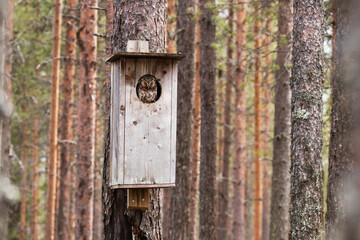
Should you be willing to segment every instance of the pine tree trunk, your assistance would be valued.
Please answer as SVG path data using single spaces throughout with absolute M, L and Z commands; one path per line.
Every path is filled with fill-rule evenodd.
M 334 65 L 332 89 L 332 101 L 331 128 L 329 152 L 329 169 L 327 194 L 326 231 L 326 239 L 357 239 L 358 234 L 352 234 L 350 238 L 346 238 L 342 235 L 347 228 L 350 229 L 351 221 L 349 221 L 349 214 L 347 204 L 350 189 L 348 187 L 353 174 L 357 174 L 353 146 L 354 118 L 354 113 L 352 107 L 356 104 L 353 86 L 349 84 L 349 66 L 353 60 L 347 55 L 349 51 L 348 49 L 350 45 L 348 40 L 354 31 L 351 25 L 353 19 L 351 15 L 355 6 L 351 1 L 335 1 L 335 25 L 336 31 L 333 51 Z M 358 208 L 353 207 L 354 213 Z M 352 191 L 351 195 L 355 194 Z
M 176 175 L 176 187 L 172 189 L 171 206 L 170 230 L 168 239 L 179 240 L 185 240 L 190 239 L 190 217 L 189 215 L 191 196 L 190 192 L 192 167 L 191 162 L 191 138 L 192 132 L 193 110 L 191 106 L 193 105 L 193 85 L 195 74 L 195 26 L 196 22 L 192 20 L 193 16 L 187 10 L 195 7 L 195 0 L 179 0 L 178 5 L 178 14 L 177 29 L 182 29 L 177 36 L 177 43 L 178 51 L 186 53 L 186 58 L 179 62 L 178 79 L 177 124 L 177 140 L 176 154 L 177 158 Z
M 233 222 L 232 231 L 232 240 L 245 239 L 245 217 L 246 197 L 245 199 L 246 191 L 246 153 L 246 99 L 245 88 L 246 66 L 246 52 L 243 47 L 246 43 L 247 23 L 246 24 L 247 10 L 247 4 L 245 3 L 237 9 L 236 31 L 236 65 L 235 78 L 236 82 L 235 101 L 235 115 L 234 124 L 235 128 L 234 135 L 234 146 L 233 187 L 234 191 L 232 205 Z
M 55 237 L 55 221 L 56 199 L 57 165 L 58 128 L 59 95 L 59 81 L 60 69 L 61 27 L 62 23 L 61 8 L 62 0 L 55 0 L 55 10 L 53 31 L 54 31 L 52 55 L 52 78 L 51 97 L 50 120 L 50 134 L 48 174 L 47 201 L 46 220 L 46 240 L 53 240 Z
M 33 170 L 32 182 L 32 232 L 31 230 L 32 238 L 30 239 L 37 240 L 38 238 L 38 224 L 37 220 L 38 208 L 38 184 L 38 117 L 36 113 L 33 119 L 33 137 L 32 141 L 33 147 L 33 159 L 32 172 Z
M 226 74 L 225 99 L 224 106 L 224 122 L 223 126 L 224 136 L 224 146 L 222 154 L 222 168 L 221 191 L 219 191 L 219 202 L 217 232 L 218 236 L 222 236 L 227 240 L 229 233 L 229 224 L 230 220 L 228 211 L 229 199 L 229 180 L 230 176 L 229 172 L 230 158 L 231 136 L 231 108 L 233 79 L 232 62 L 232 58 L 233 52 L 232 48 L 233 20 L 233 1 L 229 0 L 228 3 L 229 4 L 228 9 L 229 13 L 228 18 L 228 22 L 229 30 L 227 38 L 227 51 Z
M 104 165 L 103 190 L 104 214 L 105 239 L 132 239 L 131 233 L 131 229 L 135 230 L 134 239 L 146 239 L 150 240 L 157 239 L 162 239 L 160 209 L 160 191 L 157 189 L 150 190 L 150 206 L 148 211 L 132 210 L 127 211 L 126 206 L 126 191 L 122 190 L 113 191 L 108 188 L 109 180 L 109 167 L 110 163 L 109 154 L 109 136 L 110 130 L 108 126 L 106 136 Z M 165 48 L 166 12 L 166 0 L 147 0 L 143 1 L 135 0 L 131 1 L 117 0 L 114 3 L 114 23 L 112 39 L 112 52 L 125 51 L 128 40 L 144 40 L 149 42 L 149 48 L 150 52 L 164 52 Z
M 291 108 L 290 75 L 290 71 L 287 66 L 291 63 L 292 20 L 292 0 L 281 0 L 279 4 L 279 8 L 277 45 L 277 56 L 276 63 L 279 68 L 275 73 L 275 103 L 273 153 L 273 166 L 271 202 L 271 209 L 270 240 L 287 240 L 289 229 L 289 203 L 290 199 L 289 195 L 290 191 L 290 154 Z
M 22 140 L 21 161 L 22 165 L 21 184 L 21 197 L 20 218 L 20 240 L 24 240 L 27 238 L 26 235 L 26 231 L 27 223 L 26 225 L 27 205 L 27 197 L 28 183 L 27 179 L 28 173 L 28 136 L 29 138 L 28 125 L 27 120 L 24 120 L 22 124 Z M 28 113 L 28 107 L 24 105 L 23 110 L 24 114 L 27 115 Z
M 13 4 L 12 0 L 8 1 L 2 5 L 0 20 L 0 81 L 3 92 L 7 97 L 7 101 L 2 102 L 2 107 L 6 106 L 7 107 L 11 106 L 11 85 L 12 63 L 12 58 L 13 50 L 11 41 L 13 36 L 12 32 L 13 30 Z M 11 112 L 7 113 L 3 112 L 0 118 L 0 128 L 1 132 L 0 139 L 0 178 L 1 178 L 10 183 L 9 174 L 10 169 L 9 166 L 10 138 L 10 126 L 11 120 L 10 116 Z M 0 239 L 7 239 L 8 237 L 9 204 L 9 198 L 2 196 L 0 199 Z
M 194 89 L 193 96 L 194 94 L 193 124 L 192 135 L 191 139 L 192 143 L 191 146 L 192 150 L 191 159 L 191 171 L 190 194 L 190 208 L 189 212 L 190 216 L 189 232 L 190 236 L 190 240 L 194 240 L 198 239 L 198 208 L 199 198 L 198 194 L 199 188 L 199 174 L 200 152 L 200 138 L 201 110 L 200 87 L 200 42 L 201 40 L 200 23 L 197 19 L 196 24 L 196 31 L 195 68 L 195 76 Z
M 71 198 L 72 186 L 71 177 L 72 173 L 71 164 L 72 145 L 70 141 L 73 141 L 72 126 L 72 120 L 74 100 L 74 89 L 75 64 L 76 54 L 76 30 L 75 9 L 77 2 L 76 0 L 69 0 L 67 4 L 66 34 L 65 55 L 66 56 L 63 85 L 63 95 L 61 123 L 60 132 L 60 136 L 62 141 L 60 147 L 60 159 L 61 163 L 60 172 L 59 206 L 58 213 L 58 227 L 57 232 L 59 240 L 64 239 L 70 239 L 71 226 L 69 217 L 69 213 L 71 210 Z
M 177 17 L 176 10 L 176 1 L 174 0 L 168 0 L 167 6 L 167 10 L 166 43 L 166 52 L 169 53 L 175 53 L 176 51 L 176 44 L 175 40 L 176 32 L 176 21 Z M 168 188 L 164 188 L 166 189 L 162 189 L 162 211 L 161 215 L 162 221 L 162 230 L 163 236 L 169 236 L 170 227 L 171 213 L 170 207 L 171 203 L 172 193 L 172 189 Z
M 89 8 L 91 6 L 97 6 L 97 0 L 83 0 L 80 11 L 80 21 L 78 43 L 79 41 L 79 59 L 80 57 L 78 104 L 78 120 L 77 127 L 78 131 L 77 154 L 77 184 L 76 211 L 76 216 L 75 239 L 91 240 L 93 237 L 93 202 L 94 186 L 93 182 L 94 178 L 95 142 L 95 130 L 96 76 L 96 56 L 97 43 L 96 38 L 93 34 L 97 32 L 97 11 Z
M 254 143 L 254 196 L 253 194 L 254 202 L 254 240 L 260 240 L 262 235 L 262 172 L 261 151 L 261 86 L 262 77 L 261 66 L 261 58 L 260 54 L 261 40 L 261 23 L 259 18 L 260 16 L 260 8 L 259 6 L 255 9 L 256 13 L 256 17 L 254 29 L 255 45 L 255 76 L 254 83 L 255 95 L 254 100 L 255 106 L 255 110 Z M 260 1 L 258 1 L 258 2 L 260 6 Z
M 322 226 L 323 200 L 322 145 L 322 107 L 323 79 L 324 77 L 322 65 L 323 67 L 324 13 L 324 6 L 322 0 L 311 1 L 301 0 L 296 0 L 294 4 L 293 59 L 293 64 L 291 85 L 292 95 L 292 114 L 291 157 L 291 182 L 290 227 L 289 240 L 308 239 L 321 240 L 323 235 Z
M 100 127 L 100 117 L 102 116 L 102 112 L 99 111 L 100 109 L 101 89 L 96 89 L 96 100 L 97 98 L 96 111 L 97 111 L 95 123 L 95 149 L 94 180 L 94 195 L 93 206 L 94 210 L 93 225 L 93 240 L 103 240 L 102 234 L 103 230 L 102 207 L 101 194 L 102 183 L 101 158 L 99 153 L 102 152 L 102 148 L 103 144 L 101 140 Z
M 269 13 L 266 19 L 266 26 L 264 30 L 265 39 L 264 41 L 266 58 L 265 56 L 265 77 L 263 83 L 263 131 L 262 135 L 263 169 L 263 174 L 262 178 L 263 182 L 263 189 L 262 206 L 263 210 L 262 215 L 262 240 L 268 240 L 269 238 L 270 217 L 271 189 L 271 169 L 269 152 L 270 130 L 269 132 L 270 120 L 270 105 L 271 101 L 270 97 L 271 85 L 270 87 L 271 75 L 271 51 L 270 47 L 271 43 L 271 16 Z M 272 6 L 270 5 L 266 7 L 269 9 Z
M 209 4 L 215 3 L 215 0 L 200 0 L 200 9 L 203 13 L 201 17 L 201 41 L 200 45 L 201 51 L 201 63 L 200 67 L 201 85 L 201 149 L 200 182 L 200 239 L 205 240 L 211 240 L 216 239 L 216 190 L 215 188 L 216 180 L 216 100 L 215 102 L 216 94 L 215 78 L 216 70 L 216 60 L 215 51 L 211 44 L 215 41 L 215 35 L 216 27 L 213 16 L 215 10 L 209 8 Z

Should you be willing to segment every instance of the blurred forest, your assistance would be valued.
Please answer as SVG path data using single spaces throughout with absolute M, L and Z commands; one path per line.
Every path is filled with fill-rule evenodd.
M 175 239 L 252 239 L 256 240 L 311 239 L 359 239 L 358 214 L 350 214 L 356 221 L 347 220 L 346 202 L 339 195 L 348 188 L 359 190 L 358 182 L 349 180 L 355 170 L 356 130 L 354 123 L 357 119 L 354 92 L 358 88 L 341 79 L 356 78 L 357 65 L 351 65 L 348 60 L 358 61 L 357 33 L 352 25 L 357 1 L 303 0 L 255 0 L 247 1 L 225 0 L 64 0 L 0 0 L 1 142 L 0 179 L 0 239 Z M 149 42 L 151 52 L 185 53 L 186 57 L 179 62 L 178 93 L 176 187 L 150 191 L 150 207 L 148 211 L 126 209 L 126 191 L 109 189 L 110 65 L 106 60 L 112 53 L 127 50 L 122 44 L 128 40 L 145 40 Z M 149 15 L 155 20 L 144 22 Z

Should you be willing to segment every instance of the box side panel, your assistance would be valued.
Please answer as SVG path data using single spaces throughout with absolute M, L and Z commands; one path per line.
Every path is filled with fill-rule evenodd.
M 117 61 L 112 64 L 111 92 L 111 130 L 110 134 L 111 148 L 111 185 L 123 184 L 123 176 L 124 154 L 124 131 L 125 103 L 125 88 L 121 86 L 125 86 L 125 81 L 123 71 L 124 67 L 120 61 Z
M 176 146 L 177 134 L 176 136 L 177 130 L 177 78 L 177 72 L 178 68 L 177 66 L 178 62 L 174 61 L 172 63 L 172 73 L 171 78 L 172 89 L 171 87 L 172 93 L 171 122 L 171 153 L 170 160 L 171 158 L 170 165 L 170 183 L 175 183 L 176 177 Z

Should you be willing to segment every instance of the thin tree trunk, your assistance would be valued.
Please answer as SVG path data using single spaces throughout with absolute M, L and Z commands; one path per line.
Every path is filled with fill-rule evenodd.
M 102 240 L 102 212 L 101 191 L 102 184 L 101 171 L 101 159 L 99 154 L 102 150 L 103 143 L 101 142 L 100 127 L 100 116 L 103 114 L 100 114 L 100 106 L 101 90 L 97 88 L 96 92 L 97 106 L 97 113 L 95 123 L 95 154 L 94 177 L 94 197 L 93 206 L 94 210 L 93 225 L 93 240 Z
M 332 89 L 332 101 L 331 128 L 329 152 L 329 172 L 327 192 L 326 232 L 326 239 L 358 239 L 358 233 L 350 235 L 351 231 L 348 232 L 350 238 L 345 238 L 344 234 L 345 230 L 351 229 L 352 222 L 349 218 L 349 214 L 346 202 L 349 196 L 349 192 L 348 186 L 354 174 L 358 174 L 356 169 L 353 144 L 354 118 L 354 113 L 352 107 L 356 104 L 354 96 L 353 83 L 349 81 L 348 67 L 353 60 L 347 55 L 349 51 L 348 49 L 350 45 L 348 40 L 352 36 L 353 29 L 351 25 L 353 19 L 351 15 L 354 11 L 355 4 L 351 4 L 351 1 L 334 1 L 335 17 L 335 26 L 336 31 L 333 49 L 334 65 Z M 352 211 L 359 210 L 354 206 Z M 352 191 L 351 195 L 355 194 Z
M 271 169 L 269 151 L 270 132 L 269 128 L 270 124 L 270 105 L 271 101 L 270 97 L 270 93 L 271 85 L 270 87 L 271 75 L 271 51 L 270 47 L 271 43 L 271 21 L 272 19 L 270 13 L 266 18 L 266 26 L 264 30 L 265 38 L 264 44 L 266 57 L 265 58 L 265 77 L 263 83 L 263 132 L 262 136 L 263 168 L 263 199 L 262 226 L 262 240 L 268 240 L 269 238 L 270 219 L 271 187 Z M 267 9 L 271 8 L 271 4 L 267 5 Z
M 246 145 L 246 99 L 245 88 L 246 66 L 246 52 L 244 48 L 246 41 L 247 25 L 246 21 L 247 13 L 247 4 L 245 3 L 237 9 L 236 31 L 236 65 L 235 78 L 236 82 L 235 107 L 235 115 L 234 124 L 235 128 L 234 135 L 234 148 L 233 185 L 234 192 L 232 204 L 233 217 L 232 236 L 232 240 L 245 239 L 245 217 L 246 197 L 245 199 L 246 191 Z
M 24 120 L 22 124 L 22 144 L 21 161 L 22 165 L 21 184 L 21 199 L 20 220 L 20 240 L 25 240 L 26 238 L 26 230 L 27 224 L 26 226 L 27 205 L 27 201 L 28 183 L 27 179 L 28 173 L 28 136 L 29 134 L 28 129 L 28 125 L 27 120 Z M 27 115 L 28 113 L 28 107 L 24 105 L 23 110 L 24 114 Z
M 200 23 L 197 19 L 196 26 L 196 36 L 195 63 L 195 76 L 194 89 L 193 96 L 194 94 L 193 124 L 192 135 L 191 140 L 192 142 L 191 146 L 192 150 L 191 159 L 191 171 L 190 194 L 190 208 L 189 212 L 190 216 L 189 232 L 190 236 L 190 240 L 194 240 L 198 239 L 198 208 L 199 198 L 198 194 L 199 186 L 199 174 L 200 152 L 200 138 L 201 110 L 200 87 L 200 42 L 201 40 Z
M 110 163 L 109 154 L 109 137 L 110 133 L 109 124 L 109 120 L 107 121 L 108 126 L 105 139 L 104 175 L 103 180 L 104 223 L 105 231 L 105 239 L 132 239 L 131 234 L 131 229 L 134 229 L 134 239 L 141 239 L 145 237 L 149 240 L 158 239 L 162 239 L 161 231 L 160 202 L 160 193 L 159 189 L 154 189 L 150 190 L 150 211 L 130 210 L 126 211 L 126 191 L 122 190 L 113 191 L 108 188 L 109 180 L 109 167 Z M 133 1 L 116 0 L 114 3 L 114 25 L 112 39 L 112 52 L 125 51 L 128 40 L 144 40 L 149 42 L 149 46 L 150 52 L 164 52 L 165 48 L 166 16 L 166 0 L 149 0 L 141 1 L 137 0 Z
M 52 78 L 51 97 L 50 120 L 50 133 L 48 175 L 47 201 L 46 220 L 46 234 L 45 238 L 48 240 L 53 240 L 55 237 L 55 215 L 56 201 L 57 163 L 58 130 L 58 122 L 59 100 L 59 86 L 60 64 L 60 50 L 61 46 L 60 42 L 61 36 L 61 27 L 62 23 L 61 8 L 62 0 L 55 0 L 55 5 L 54 24 L 53 28 L 54 30 L 52 60 Z
M 290 227 L 289 240 L 308 239 L 321 240 L 323 235 L 322 226 L 323 198 L 322 147 L 322 106 L 323 80 L 324 76 L 323 71 L 323 53 L 324 28 L 323 24 L 324 20 L 324 6 L 322 0 L 311 1 L 303 0 L 297 0 L 294 2 L 293 61 L 292 78 L 291 82 L 292 98 L 292 116 L 291 157 L 291 184 Z
M 222 154 L 222 159 L 223 163 L 221 185 L 222 185 L 220 193 L 219 191 L 218 226 L 217 234 L 227 239 L 229 235 L 230 231 L 229 226 L 230 220 L 228 211 L 229 199 L 230 199 L 229 192 L 229 180 L 230 176 L 229 172 L 230 158 L 231 136 L 231 110 L 232 92 L 233 80 L 232 61 L 233 52 L 232 48 L 233 32 L 233 1 L 229 0 L 228 3 L 229 4 L 228 9 L 228 22 L 229 30 L 227 38 L 227 51 L 226 74 L 226 86 L 225 91 L 224 114 L 224 122 L 223 126 L 224 130 L 224 146 Z
M 191 192 L 191 175 L 192 171 L 191 158 L 191 143 L 193 112 L 192 106 L 193 102 L 193 85 L 195 74 L 195 27 L 196 23 L 193 19 L 192 14 L 188 12 L 188 9 L 195 8 L 195 0 L 179 0 L 178 5 L 178 14 L 177 29 L 182 29 L 177 36 L 177 46 L 179 51 L 186 53 L 186 58 L 179 62 L 178 79 L 177 124 L 177 140 L 176 154 L 177 158 L 176 175 L 176 187 L 172 189 L 171 206 L 170 230 L 168 239 L 179 240 L 185 240 L 190 239 L 190 216 L 189 216 Z
M 74 89 L 75 64 L 76 54 L 76 30 L 75 9 L 77 2 L 76 0 L 68 0 L 67 6 L 66 31 L 65 58 L 66 56 L 63 85 L 63 95 L 61 123 L 60 132 L 60 136 L 62 141 L 60 152 L 60 159 L 61 163 L 60 172 L 60 178 L 59 201 L 57 233 L 59 240 L 64 239 L 70 239 L 71 226 L 69 217 L 69 213 L 71 210 L 71 198 L 72 186 L 71 177 L 72 173 L 71 166 L 71 160 L 72 148 L 70 140 L 73 140 L 72 127 L 72 119 L 74 99 L 73 100 Z
M 200 9 L 203 13 L 201 17 L 201 41 L 200 45 L 201 51 L 201 63 L 200 67 L 201 85 L 201 147 L 200 184 L 200 239 L 205 240 L 211 240 L 216 239 L 216 197 L 215 199 L 216 191 L 215 187 L 216 181 L 216 99 L 216 88 L 215 84 L 216 62 L 215 50 L 211 45 L 215 40 L 216 25 L 213 19 L 214 13 L 214 9 L 209 9 L 209 4 L 214 4 L 215 0 L 200 0 Z
M 288 240 L 289 222 L 290 180 L 290 152 L 291 108 L 290 75 L 290 71 L 287 66 L 291 63 L 292 20 L 292 0 L 281 0 L 279 3 L 279 8 L 277 45 L 277 56 L 276 63 L 279 68 L 275 73 L 275 110 L 273 150 L 273 158 L 272 162 L 273 166 L 271 202 L 271 207 L 270 240 Z
M 33 137 L 32 144 L 34 145 L 33 150 L 33 162 L 32 169 L 33 173 L 32 180 L 32 232 L 31 230 L 33 240 L 37 240 L 38 238 L 38 224 L 37 222 L 38 206 L 37 202 L 38 198 L 38 117 L 36 113 L 33 119 Z
M 78 115 L 78 122 L 77 127 L 78 131 L 77 152 L 77 184 L 76 211 L 76 216 L 75 239 L 91 240 L 93 237 L 93 217 L 94 171 L 95 149 L 95 139 L 96 81 L 96 55 L 97 43 L 96 38 L 93 34 L 97 32 L 97 11 L 89 8 L 91 6 L 97 6 L 97 0 L 83 0 L 80 12 L 80 23 L 78 43 L 79 43 L 79 53 L 80 67 L 79 72 Z
M 254 81 L 255 95 L 254 99 L 255 105 L 255 110 L 254 143 L 254 196 L 253 194 L 254 202 L 254 240 L 260 240 L 262 235 L 262 163 L 260 159 L 261 157 L 261 92 L 261 83 L 262 79 L 260 50 L 261 44 L 261 31 L 260 12 L 260 8 L 259 6 L 255 9 L 256 13 L 256 17 L 254 29 L 255 45 L 255 77 Z M 258 1 L 258 2 L 260 6 L 260 1 Z

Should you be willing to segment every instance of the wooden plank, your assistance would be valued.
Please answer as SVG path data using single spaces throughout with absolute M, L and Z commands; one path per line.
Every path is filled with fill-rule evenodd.
M 150 195 L 148 189 L 128 189 L 127 194 L 127 205 L 128 209 L 132 209 L 147 210 L 149 209 L 149 205 Z
M 179 60 L 183 59 L 186 55 L 187 54 L 183 54 L 163 53 L 154 53 L 136 52 L 119 52 L 115 53 L 107 59 L 106 58 L 106 62 L 112 62 L 121 59 L 127 59 L 132 58 L 132 59 L 136 58 L 149 59 L 164 59 L 175 60 Z
M 149 52 L 149 42 L 147 41 L 133 40 L 129 40 L 127 43 L 127 52 L 147 53 Z
M 177 128 L 177 79 L 178 71 L 177 73 L 178 68 L 178 64 L 177 61 L 172 61 L 172 67 L 171 84 L 172 82 L 171 91 L 172 91 L 171 102 L 171 141 L 170 166 L 170 182 L 175 184 L 176 180 L 176 148 L 177 134 L 176 136 Z
M 116 189 L 120 188 L 124 189 L 133 188 L 168 188 L 175 187 L 175 183 L 171 183 L 167 184 L 124 184 L 120 184 L 111 186 L 112 189 Z

